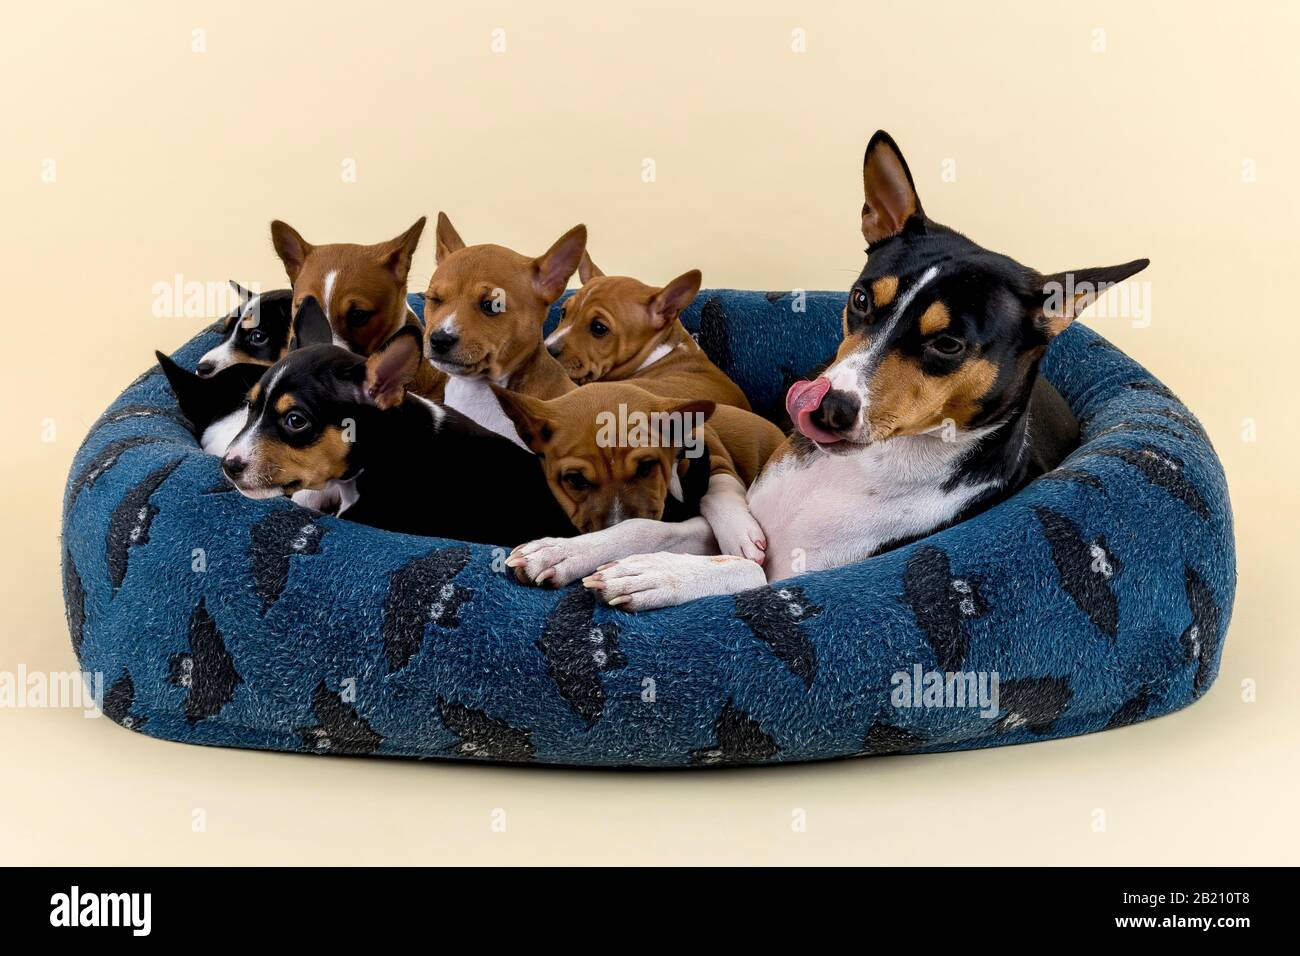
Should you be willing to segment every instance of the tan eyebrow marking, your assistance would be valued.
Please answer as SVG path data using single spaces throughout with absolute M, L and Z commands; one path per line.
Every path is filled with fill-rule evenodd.
M 291 394 L 285 393 L 278 398 L 275 403 L 275 408 L 278 413 L 283 414 L 290 410 L 297 401 Z
M 890 304 L 896 296 L 899 285 L 898 277 L 892 275 L 879 278 L 872 283 L 873 305 L 878 308 L 882 308 Z
M 261 394 L 261 384 L 259 382 L 254 384 L 247 397 L 250 404 L 256 404 Z
M 940 301 L 935 301 L 925 310 L 920 319 L 919 327 L 922 335 L 929 336 L 946 329 L 950 323 L 950 315 L 946 306 Z

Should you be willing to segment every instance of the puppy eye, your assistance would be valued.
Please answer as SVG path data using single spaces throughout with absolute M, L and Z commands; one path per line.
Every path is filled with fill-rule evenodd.
M 495 301 L 490 298 L 484 298 L 479 304 L 480 311 L 487 315 L 495 315 L 498 311 L 495 306 Z
M 602 337 L 608 333 L 609 329 L 605 324 L 598 320 L 594 320 L 590 326 L 590 331 L 593 336 L 598 337 Z
M 443 299 L 435 295 L 425 294 L 426 305 L 436 308 L 439 307 L 443 304 Z
M 559 315 L 560 319 L 562 320 L 566 317 L 567 313 L 567 308 L 563 306 L 560 308 Z
M 292 433 L 299 433 L 309 428 L 311 424 L 310 420 L 306 416 L 295 410 L 292 410 L 283 417 L 283 424 L 286 430 Z
M 349 328 L 358 328 L 366 324 L 374 314 L 374 310 L 368 310 L 360 308 L 356 306 L 352 306 L 346 314 L 345 321 Z
M 928 344 L 930 348 L 945 356 L 954 356 L 963 352 L 966 346 L 965 342 L 951 335 L 940 335 L 934 339 Z
M 854 288 L 850 294 L 850 305 L 853 310 L 864 314 L 870 311 L 871 305 L 871 297 L 862 288 Z
M 260 346 L 266 343 L 268 339 L 267 333 L 259 329 L 253 329 L 248 332 L 247 337 L 249 344 L 256 346 Z
M 657 462 L 652 458 L 647 458 L 639 462 L 636 471 L 636 478 L 641 479 L 649 477 L 655 470 Z
M 581 472 L 567 472 L 563 476 L 563 481 L 575 491 L 581 491 L 590 488 L 592 485 Z

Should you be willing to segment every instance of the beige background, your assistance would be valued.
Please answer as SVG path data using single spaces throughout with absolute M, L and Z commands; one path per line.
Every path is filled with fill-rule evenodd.
M 58 584 L 58 508 L 70 458 L 89 423 L 152 356 L 189 338 L 206 320 L 151 317 L 154 283 L 171 280 L 283 282 L 266 223 L 285 217 L 313 241 L 384 239 L 443 207 L 469 242 L 495 240 L 535 254 L 577 220 L 589 224 L 593 254 L 605 269 L 661 280 L 698 265 L 708 286 L 845 289 L 861 265 L 859 157 L 874 128 L 890 129 L 906 151 L 929 213 L 1044 271 L 1150 257 L 1151 326 L 1114 318 L 1089 320 L 1175 388 L 1204 421 L 1226 463 L 1238 521 L 1240 589 L 1217 686 L 1189 711 L 1112 733 L 1004 750 L 706 774 L 539 771 L 221 751 L 153 741 L 70 711 L 0 711 L 0 861 L 34 863 L 807 862 L 1300 862 L 1293 804 L 1297 780 L 1296 471 L 1294 288 L 1298 259 L 1296 8 L 1265 2 L 804 4 L 743 2 L 712 4 L 530 4 L 234 3 L 28 4 L 8 8 L 1 39 L 4 362 L 0 669 L 73 669 Z M 430 241 L 417 254 L 412 283 L 421 289 L 433 266 Z M 491 832 L 493 809 L 507 811 L 507 832 Z M 807 811 L 807 833 L 791 830 L 796 808 Z M 655 160 L 656 182 L 641 181 L 644 159 Z M 792 50 L 793 30 L 805 30 L 806 53 Z M 194 810 L 206 812 L 206 832 L 192 832 Z M 505 51 L 493 53 L 493 29 L 504 29 Z

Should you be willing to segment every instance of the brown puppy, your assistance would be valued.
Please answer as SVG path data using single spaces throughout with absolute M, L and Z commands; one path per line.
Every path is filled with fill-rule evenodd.
M 426 292 L 425 327 L 426 354 L 441 371 L 462 378 L 482 378 L 523 394 L 549 399 L 573 389 L 573 383 L 543 345 L 541 333 L 550 305 L 562 294 L 586 246 L 586 227 L 579 224 L 564 234 L 541 256 L 529 257 L 495 244 L 466 245 L 443 212 L 439 214 L 436 233 L 437 266 Z
M 347 243 L 311 245 L 289 224 L 278 220 L 271 222 L 272 241 L 293 286 L 292 313 L 295 317 L 308 297 L 317 300 L 330 323 L 335 343 L 365 357 L 371 355 L 403 325 L 419 325 L 406 300 L 407 280 L 412 258 L 425 224 L 423 216 L 404 233 L 388 241 L 370 245 Z M 426 397 L 440 399 L 445 378 L 423 362 L 410 389 Z
M 574 538 L 544 538 L 519 546 L 506 561 L 521 582 L 562 586 L 625 554 L 629 547 L 716 553 L 728 538 L 729 525 L 717 522 L 730 496 L 717 490 L 720 482 L 740 489 L 741 522 L 748 518 L 743 491 L 756 478 L 766 460 L 785 439 L 780 429 L 750 412 L 704 400 L 685 401 L 657 396 L 633 383 L 591 383 L 552 400 L 540 400 L 493 386 L 494 394 L 526 445 L 538 454 L 553 493 L 582 535 Z M 661 521 L 670 495 L 683 502 L 682 484 L 705 445 L 708 449 L 708 491 L 699 501 L 700 515 L 683 521 Z M 735 531 L 762 536 L 756 525 Z M 714 500 L 714 517 L 708 515 L 710 498 Z
M 579 383 L 630 380 L 661 396 L 702 398 L 748 410 L 751 406 L 740 388 L 715 366 L 683 326 L 678 316 L 697 297 L 701 282 L 700 270 L 691 270 L 658 289 L 630 277 L 605 275 L 584 252 L 578 268 L 582 285 L 566 303 L 560 324 L 546 340 L 547 348 L 573 380 Z

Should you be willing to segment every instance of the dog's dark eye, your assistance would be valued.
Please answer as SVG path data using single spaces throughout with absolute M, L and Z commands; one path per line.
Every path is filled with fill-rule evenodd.
M 950 335 L 940 335 L 929 343 L 929 347 L 943 355 L 951 357 L 959 354 L 965 349 L 966 345 L 962 340 Z
M 581 472 L 574 471 L 563 474 L 563 481 L 576 491 L 583 491 L 593 486 Z
M 593 320 L 590 326 L 590 332 L 595 337 L 602 337 L 608 333 L 609 329 L 604 323 L 598 320 Z
M 283 418 L 283 424 L 286 430 L 292 433 L 299 433 L 309 428 L 311 424 L 310 420 L 306 416 L 295 410 L 290 410 Z
M 374 314 L 374 310 L 363 309 L 353 305 L 346 314 L 345 321 L 349 328 L 359 328 L 367 323 Z
M 266 344 L 268 337 L 266 333 L 259 329 L 252 329 L 247 334 L 247 339 L 249 344 L 255 346 L 260 346 Z
M 566 317 L 567 313 L 567 308 L 563 306 L 560 308 L 559 315 L 560 319 L 562 320 Z
M 442 305 L 443 301 L 441 298 L 435 295 L 426 294 L 425 299 L 428 306 L 436 308 Z
M 494 315 L 498 313 L 494 299 L 490 298 L 484 298 L 479 304 L 480 311 L 487 315 Z M 503 309 L 499 311 L 505 311 Z
M 657 463 L 655 459 L 651 458 L 647 458 L 639 462 L 636 471 L 636 478 L 641 479 L 649 477 L 654 471 Z
M 850 304 L 852 309 L 857 312 L 865 314 L 870 310 L 872 302 L 870 297 L 865 290 L 858 288 L 854 288 L 850 294 Z

